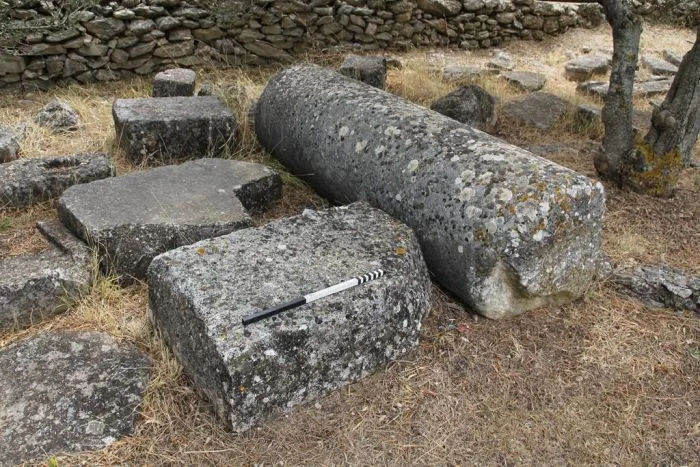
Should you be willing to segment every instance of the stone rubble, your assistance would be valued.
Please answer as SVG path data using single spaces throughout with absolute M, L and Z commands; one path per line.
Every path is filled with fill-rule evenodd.
M 346 76 L 357 80 L 379 89 L 385 89 L 386 83 L 387 65 L 385 57 L 371 56 L 349 55 L 340 67 L 340 73 Z
M 153 80 L 153 84 L 152 97 L 162 97 L 193 96 L 195 87 L 196 73 L 192 70 L 180 68 L 174 68 L 156 74 Z
M 546 85 L 546 77 L 539 73 L 523 71 L 511 71 L 500 74 L 502 77 L 511 84 L 523 91 L 532 92 L 541 90 Z
M 690 275 L 678 269 L 662 266 L 640 266 L 633 269 L 629 268 L 614 271 L 611 277 L 612 282 L 620 291 L 637 299 L 647 306 L 653 308 L 669 308 L 680 311 L 689 310 L 700 314 L 700 276 Z
M 601 55 L 586 55 L 588 56 L 579 57 L 571 60 L 565 64 L 565 73 L 567 78 L 574 81 L 581 82 L 589 80 L 592 76 L 600 74 L 605 74 L 609 69 L 612 60 L 609 56 Z
M 76 186 L 65 191 L 58 204 L 59 216 L 65 225 L 80 238 L 97 247 L 104 269 L 117 274 L 123 283 L 145 278 L 147 268 L 153 258 L 166 251 L 201 240 L 226 234 L 253 224 L 249 212 L 262 212 L 281 196 L 281 180 L 278 174 L 263 165 L 222 159 L 201 159 L 174 166 L 166 166 Z
M 497 106 L 496 98 L 477 85 L 467 85 L 459 88 L 434 102 L 430 108 L 434 111 L 477 129 L 487 132 L 491 131 L 495 125 L 497 120 Z
M 222 422 L 237 432 L 242 432 L 270 417 L 316 399 L 358 380 L 402 357 L 417 346 L 422 319 L 430 308 L 431 284 L 418 242 L 411 229 L 364 202 L 322 211 L 307 210 L 302 214 L 170 251 L 155 258 L 148 271 L 150 309 L 154 323 L 199 391 L 209 399 Z M 243 327 L 241 320 L 246 315 L 378 269 L 386 271 L 383 277 Z
M 32 325 L 66 310 L 69 300 L 77 298 L 90 287 L 92 276 L 92 260 L 91 255 L 85 244 L 74 237 L 57 222 L 38 222 L 37 227 L 50 243 L 49 248 L 37 253 L 27 253 L 0 259 L 0 331 L 15 331 Z
M 213 96 L 177 97 L 115 99 L 113 106 L 113 116 L 117 141 L 133 163 L 165 164 L 180 160 L 208 157 L 213 157 L 234 149 L 238 143 L 239 129 L 236 117 L 220 98 Z
M 536 127 L 543 130 L 551 129 L 565 114 L 571 105 L 568 102 L 555 95 L 545 92 L 539 91 L 509 102 L 503 106 L 503 113 L 508 116 L 522 122 Z
M 74 185 L 114 176 L 115 170 L 111 157 L 106 154 L 75 154 L 77 155 L 23 159 L 0 165 L 0 208 L 20 208 L 43 202 L 60 196 L 66 188 Z
M 16 129 L 10 126 L 0 124 L 0 163 L 10 162 L 16 160 L 19 156 L 20 148 L 20 144 Z
M 0 349 L 0 457 L 6 465 L 17 465 L 34 460 L 39 464 L 44 464 L 55 454 L 103 449 L 123 437 L 132 433 L 139 414 L 138 410 L 148 384 L 152 364 L 149 358 L 132 345 L 118 342 L 108 334 L 99 332 L 47 331 Z
M 71 107 L 68 103 L 58 99 L 54 99 L 45 106 L 35 118 L 35 122 L 40 126 L 48 128 L 54 133 L 60 133 L 77 130 L 80 125 L 80 117 L 77 111 Z

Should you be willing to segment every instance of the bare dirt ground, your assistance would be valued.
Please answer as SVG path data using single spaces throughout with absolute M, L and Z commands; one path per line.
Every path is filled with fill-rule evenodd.
M 423 328 L 419 350 L 366 379 L 239 436 L 225 431 L 162 342 L 155 336 L 147 317 L 147 287 L 144 283 L 121 289 L 111 277 L 99 276 L 89 294 L 80 298 L 68 313 L 24 331 L 0 335 L 0 346 L 46 330 L 67 328 L 104 330 L 134 343 L 152 356 L 155 368 L 135 434 L 99 452 L 56 456 L 60 465 L 150 464 L 223 465 L 277 464 L 498 465 L 539 464 L 700 465 L 700 321 L 696 316 L 682 315 L 670 310 L 651 310 L 612 291 L 604 281 L 594 284 L 582 299 L 564 306 L 543 308 L 512 319 L 493 321 L 477 317 L 435 286 L 433 306 Z M 608 184 L 604 247 L 614 264 L 667 264 L 700 274 L 700 172 L 696 169 L 687 169 L 675 197 L 663 200 L 624 192 Z M 83 127 L 75 134 L 55 136 L 31 125 L 24 147 L 24 157 L 102 150 L 115 155 L 120 173 L 141 169 L 129 165 L 114 143 L 111 109 L 112 99 L 149 95 L 148 80 L 135 81 L 85 86 L 9 98 L 0 96 L 0 112 L 5 124 L 30 120 L 54 95 L 70 102 L 82 115 Z M 548 74 L 546 89 L 576 102 L 593 102 L 574 93 L 575 85 L 563 78 L 563 63 L 585 46 L 595 50 L 612 48 L 609 28 L 578 30 L 541 42 L 512 42 L 504 48 L 518 58 L 518 68 Z M 484 63 L 492 53 L 434 50 L 397 55 L 405 66 L 390 73 L 388 90 L 425 105 L 456 87 L 441 80 L 440 68 L 445 62 Z M 600 135 L 596 128 L 573 132 L 566 122 L 547 134 L 501 119 L 496 134 L 520 146 L 562 144 L 567 147 L 546 157 L 595 178 L 591 155 Z M 51 203 L 28 209 L 0 213 L 0 257 L 46 247 L 33 228 L 34 221 L 55 215 Z M 226 95 L 243 121 L 248 108 L 274 70 L 199 70 L 199 77 L 223 87 L 235 83 L 245 91 Z M 323 206 L 327 204 L 293 176 L 285 174 L 284 200 L 257 222 L 298 213 L 307 205 Z M 684 54 L 694 38 L 691 31 L 647 25 L 642 39 L 644 53 L 659 53 L 666 47 Z M 248 126 L 243 149 L 233 157 L 262 162 L 284 170 L 258 147 Z M 481 82 L 505 102 L 519 93 L 495 77 Z M 312 61 L 336 64 L 338 57 L 310 57 Z M 649 103 L 640 99 L 636 107 L 649 111 Z

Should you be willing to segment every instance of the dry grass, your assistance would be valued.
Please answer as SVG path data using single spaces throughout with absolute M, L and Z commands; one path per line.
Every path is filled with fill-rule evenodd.
M 75 301 L 69 312 L 21 332 L 0 334 L 0 346 L 51 329 L 100 329 L 139 346 L 153 358 L 154 370 L 135 433 L 101 451 L 58 456 L 59 465 L 167 464 L 200 465 L 302 464 L 479 465 L 552 464 L 696 465 L 700 454 L 700 349 L 700 321 L 665 310 L 653 311 L 616 294 L 602 282 L 594 285 L 584 299 L 561 307 L 548 307 L 505 321 L 489 321 L 472 314 L 435 286 L 432 309 L 423 326 L 420 346 L 413 354 L 366 379 L 239 436 L 226 432 L 153 330 L 147 315 L 148 290 L 144 283 L 121 289 L 113 278 L 98 275 L 90 292 Z M 669 200 L 651 199 L 606 186 L 608 201 L 603 248 L 616 263 L 668 263 L 700 274 L 700 184 L 697 170 L 686 171 L 677 195 Z M 32 127 L 25 146 L 25 158 L 82 151 L 104 150 L 116 155 L 120 173 L 135 170 L 115 148 L 111 114 L 112 98 L 149 95 L 149 83 L 139 79 L 130 82 L 69 88 L 55 92 L 80 110 L 85 127 L 71 135 L 52 135 Z M 264 70 L 201 70 L 198 79 L 211 81 L 240 117 L 243 144 L 232 156 L 283 168 L 257 145 L 246 115 L 274 69 Z M 456 58 L 469 63 L 486 61 L 489 52 L 412 52 L 401 57 L 405 68 L 390 72 L 388 89 L 425 106 L 456 86 L 441 81 L 433 65 Z M 569 121 L 544 134 L 502 119 L 497 132 L 520 146 L 559 144 L 566 148 L 547 157 L 594 177 L 590 148 L 597 143 L 595 131 L 572 129 Z M 518 69 L 542 70 L 541 64 L 559 71 L 568 54 L 584 44 L 594 48 L 609 46 L 609 32 L 602 28 L 594 32 L 578 31 L 541 43 L 511 43 L 505 48 L 520 57 Z M 53 216 L 51 203 L 30 209 L 0 213 L 0 257 L 41 248 L 32 227 L 37 219 Z M 255 219 L 258 223 L 300 212 L 305 206 L 323 207 L 328 204 L 297 179 L 285 173 L 284 198 L 271 211 Z M 11 122 L 28 121 L 53 95 L 38 94 L 2 103 Z M 680 48 L 688 32 L 649 26 L 654 48 Z M 506 101 L 521 93 L 494 77 L 479 82 Z M 546 89 L 573 100 L 572 84 L 553 73 Z M 323 57 L 327 63 L 336 63 L 338 57 Z

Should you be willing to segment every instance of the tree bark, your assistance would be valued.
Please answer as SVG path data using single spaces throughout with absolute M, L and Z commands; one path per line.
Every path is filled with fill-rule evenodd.
M 689 166 L 692 159 L 692 151 L 700 131 L 700 26 L 698 26 L 696 40 L 692 49 L 684 56 L 670 90 L 662 104 L 653 111 L 651 128 L 644 139 L 656 156 L 660 157 L 678 150 L 682 159 L 684 166 Z
M 640 19 L 634 12 L 628 0 L 598 0 L 604 9 L 606 18 L 613 30 L 613 59 L 609 87 L 602 113 L 602 118 L 605 129 L 602 150 L 594 159 L 595 167 L 601 176 L 622 186 L 628 177 L 630 160 L 634 151 L 634 143 L 632 95 L 642 27 Z

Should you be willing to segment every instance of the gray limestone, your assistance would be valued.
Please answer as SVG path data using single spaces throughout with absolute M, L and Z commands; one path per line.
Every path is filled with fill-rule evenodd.
M 49 248 L 40 252 L 8 257 L 0 260 L 0 331 L 16 330 L 32 325 L 66 310 L 67 299 L 75 299 L 90 286 L 91 279 L 91 255 L 85 244 L 74 237 L 59 224 L 40 222 L 36 226 L 50 242 Z
M 604 74 L 608 71 L 611 61 L 611 57 L 600 55 L 588 55 L 571 60 L 565 64 L 565 73 L 568 79 L 579 82 L 589 80 L 593 75 L 600 74 Z
M 497 120 L 496 99 L 482 88 L 476 85 L 467 85 L 459 88 L 434 102 L 431 106 L 432 110 L 475 128 L 487 132 L 492 130 Z
M 512 71 L 503 73 L 501 75 L 504 79 L 514 86 L 522 90 L 530 92 L 538 91 L 543 88 L 546 83 L 546 77 L 543 75 L 538 73 L 523 71 Z
M 0 163 L 4 163 L 13 161 L 17 159 L 20 150 L 19 139 L 15 129 L 6 125 L 0 125 Z
M 486 67 L 496 70 L 503 70 L 508 71 L 512 70 L 515 66 L 515 59 L 509 54 L 505 52 L 501 51 L 497 51 L 495 55 L 492 59 L 487 62 Z
M 671 49 L 664 49 L 663 52 L 663 56 L 664 60 L 668 62 L 677 67 L 681 65 L 680 64 L 682 60 L 682 56 L 675 51 Z
M 677 269 L 664 266 L 641 266 L 633 269 L 626 269 L 615 271 L 612 276 L 612 283 L 622 292 L 638 299 L 647 306 L 654 308 L 670 308 L 681 311 L 688 310 L 700 313 L 700 276 L 694 276 Z
M 675 75 L 678 71 L 678 67 L 675 65 L 668 62 L 668 61 L 651 56 L 646 55 L 641 58 L 642 64 L 652 73 L 656 75 Z
M 217 414 L 228 427 L 241 432 L 275 414 L 315 399 L 364 377 L 417 347 L 421 320 L 429 310 L 431 285 L 418 242 L 411 229 L 364 202 L 323 211 L 306 211 L 301 215 L 174 250 L 156 257 L 148 271 L 150 309 L 155 324 L 196 386 L 211 402 Z M 386 274 L 381 278 L 244 327 L 240 318 L 252 313 L 377 269 L 383 269 Z
M 42 202 L 60 196 L 65 189 L 73 185 L 84 183 L 113 176 L 115 169 L 110 156 L 103 154 L 77 154 L 77 155 L 24 159 L 0 165 L 0 208 L 12 208 L 23 207 Z
M 166 163 L 176 160 L 211 157 L 234 147 L 237 143 L 239 129 L 235 116 L 222 100 L 214 96 L 176 97 L 124 99 L 116 99 L 113 105 L 113 115 L 117 141 L 133 162 Z
M 589 285 L 599 262 L 604 198 L 602 185 L 496 138 L 383 91 L 361 85 L 331 71 L 315 66 L 298 66 L 287 69 L 270 80 L 258 103 L 255 128 L 260 142 L 276 157 L 330 200 L 344 202 L 364 199 L 414 228 L 435 279 L 478 312 L 496 318 L 516 314 L 541 305 L 579 297 Z
M 138 417 L 138 409 L 149 380 L 151 361 L 133 345 L 118 342 L 106 333 L 93 332 L 54 331 L 42 333 L 0 349 L 0 457 L 5 465 L 16 465 L 32 460 L 44 464 L 51 456 L 62 453 L 102 449 L 132 432 Z
M 39 125 L 48 128 L 55 133 L 60 133 L 77 130 L 80 124 L 80 115 L 70 105 L 63 101 L 58 99 L 53 99 L 40 111 L 34 121 Z
M 175 166 L 166 166 L 73 187 L 65 192 L 59 201 L 59 217 L 76 235 L 98 248 L 104 268 L 119 275 L 125 283 L 134 278 L 143 279 L 150 261 L 160 253 L 204 239 L 223 235 L 252 224 L 248 211 L 260 212 L 281 196 L 281 181 L 278 174 L 262 165 L 222 159 L 202 159 Z
M 569 108 L 569 103 L 555 95 L 545 92 L 539 91 L 510 102 L 503 106 L 503 113 L 517 120 L 536 127 L 540 129 L 550 129 L 562 118 Z
M 442 74 L 445 81 L 460 81 L 478 78 L 484 71 L 480 67 L 471 65 L 466 65 L 450 64 L 445 67 Z
M 192 70 L 180 68 L 176 68 L 157 73 L 154 78 L 153 83 L 152 97 L 158 97 L 193 96 L 195 87 L 196 73 Z
M 387 65 L 385 57 L 375 56 L 369 56 L 349 55 L 340 67 L 340 73 L 346 76 L 365 83 L 380 89 L 384 89 L 386 83 Z

